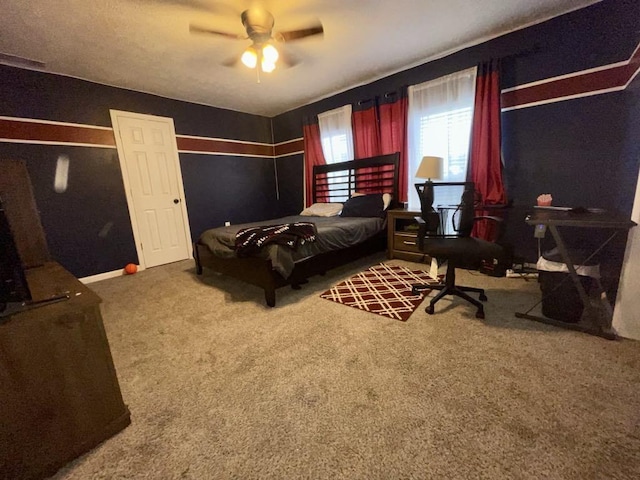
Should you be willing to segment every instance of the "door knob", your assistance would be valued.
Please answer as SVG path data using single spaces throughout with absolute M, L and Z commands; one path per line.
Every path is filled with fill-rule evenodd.
M 175 204 L 177 204 L 181 201 L 177 198 L 173 200 L 174 205 Z

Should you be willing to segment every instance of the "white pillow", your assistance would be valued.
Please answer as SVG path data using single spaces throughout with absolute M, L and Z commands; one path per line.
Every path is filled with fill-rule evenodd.
M 391 202 L 392 197 L 390 194 L 386 193 L 382 195 L 383 205 L 383 210 L 387 209 Z M 352 199 L 354 197 L 366 195 L 366 194 L 358 192 L 354 192 L 352 195 Z
M 391 202 L 392 197 L 391 194 L 387 193 L 384 193 L 382 199 L 383 197 L 383 209 L 386 210 L 389 206 Z
M 300 214 L 302 216 L 316 216 L 325 217 L 338 216 L 342 210 L 344 204 L 340 203 L 315 203 L 310 206 L 304 209 Z

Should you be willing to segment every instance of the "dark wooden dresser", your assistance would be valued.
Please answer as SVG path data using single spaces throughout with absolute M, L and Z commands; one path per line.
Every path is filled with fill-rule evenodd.
M 61 467 L 126 427 L 130 422 L 130 414 L 122 398 L 100 312 L 100 298 L 60 265 L 51 261 L 25 160 L 0 159 L 0 193 L 13 238 L 15 242 L 34 304 L 62 295 L 70 298 L 54 303 L 46 303 L 21 310 L 18 302 L 5 310 L 0 318 L 0 480 L 37 479 L 52 475 Z
M 44 300 L 54 295 L 68 293 L 69 299 L 13 314 L 0 319 L 0 479 L 37 479 L 51 475 L 68 462 L 91 449 L 130 424 L 130 414 L 122 398 L 100 312 L 100 298 L 56 262 L 48 262 L 41 266 L 27 270 L 27 279 L 34 300 Z

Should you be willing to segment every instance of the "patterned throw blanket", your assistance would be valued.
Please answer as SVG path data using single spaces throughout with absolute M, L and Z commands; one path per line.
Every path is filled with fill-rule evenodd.
M 314 223 L 306 222 L 297 222 L 293 223 L 275 225 L 254 227 L 242 229 L 236 234 L 235 245 L 236 253 L 238 257 L 246 257 L 256 253 L 265 245 L 273 243 L 286 246 L 294 250 L 299 246 L 307 242 L 312 242 L 316 240 L 316 227 Z

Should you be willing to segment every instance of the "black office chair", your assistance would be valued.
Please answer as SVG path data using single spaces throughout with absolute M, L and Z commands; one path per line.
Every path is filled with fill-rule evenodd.
M 446 295 L 453 295 L 463 298 L 477 307 L 476 318 L 484 319 L 483 304 L 465 292 L 479 293 L 479 300 L 486 302 L 487 298 L 484 289 L 456 285 L 456 268 L 471 269 L 478 269 L 483 260 L 492 262 L 501 261 L 505 258 L 506 253 L 502 246 L 485 240 L 470 237 L 476 220 L 485 219 L 500 222 L 500 218 L 492 216 L 475 216 L 475 190 L 473 182 L 447 182 L 437 183 L 427 182 L 423 184 L 415 184 L 421 201 L 421 217 L 415 217 L 419 224 L 418 235 L 418 246 L 421 251 L 439 260 L 446 260 L 447 266 L 444 284 L 438 285 L 417 284 L 412 286 L 414 296 L 425 290 L 440 290 L 425 309 L 428 314 L 433 314 L 435 304 Z M 451 205 L 437 203 L 435 209 L 432 205 L 434 198 L 438 199 L 438 194 L 433 191 L 445 187 L 457 187 L 453 190 L 462 190 L 459 203 Z

